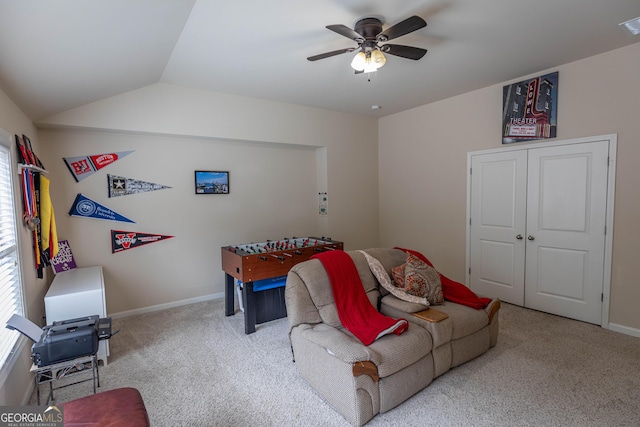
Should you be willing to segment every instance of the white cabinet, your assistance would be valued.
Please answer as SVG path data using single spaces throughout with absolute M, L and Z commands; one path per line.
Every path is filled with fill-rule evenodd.
M 103 273 L 101 266 L 74 269 L 57 274 L 44 298 L 47 324 L 51 324 L 55 321 L 65 320 L 94 315 L 106 318 L 106 304 Z M 100 340 L 97 356 L 106 367 L 109 353 L 108 340 Z

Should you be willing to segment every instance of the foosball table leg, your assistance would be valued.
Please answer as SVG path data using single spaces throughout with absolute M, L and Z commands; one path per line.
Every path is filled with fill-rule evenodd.
M 255 296 L 253 287 L 254 283 L 250 281 L 243 284 L 242 294 L 243 294 L 244 311 L 245 329 L 245 334 L 250 334 L 255 332 L 256 319 L 256 315 Z
M 235 283 L 234 278 L 230 275 L 225 273 L 225 316 L 232 316 L 235 312 L 234 301 Z

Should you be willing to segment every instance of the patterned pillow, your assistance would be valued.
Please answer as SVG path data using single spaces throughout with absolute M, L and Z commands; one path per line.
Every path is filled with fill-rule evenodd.
M 416 303 L 424 305 L 428 307 L 430 302 L 426 298 L 410 294 L 403 289 L 394 285 L 394 284 L 387 272 L 379 260 L 373 257 L 364 251 L 359 250 L 365 257 L 369 265 L 370 269 L 381 285 L 394 296 L 404 301 Z
M 405 272 L 406 264 L 402 264 L 402 265 L 392 268 L 392 274 L 394 279 L 395 285 L 396 286 L 400 288 L 404 289 L 405 285 Z
M 404 272 L 404 290 L 408 293 L 417 296 L 426 298 L 431 305 L 435 305 L 442 304 L 444 300 L 441 282 L 439 273 L 432 267 L 414 255 L 408 254 L 406 265 Z

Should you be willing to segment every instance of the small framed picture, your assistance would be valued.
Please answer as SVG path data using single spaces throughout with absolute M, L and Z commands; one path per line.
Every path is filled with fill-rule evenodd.
M 229 171 L 195 171 L 195 194 L 229 194 Z

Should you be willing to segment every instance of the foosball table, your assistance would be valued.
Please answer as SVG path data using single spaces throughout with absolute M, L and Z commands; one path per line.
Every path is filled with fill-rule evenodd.
M 241 290 L 240 308 L 244 310 L 245 330 L 246 335 L 255 332 L 255 325 L 287 316 L 284 298 L 284 288 L 288 272 L 295 265 L 311 258 L 315 254 L 330 250 L 343 250 L 343 243 L 326 237 L 293 237 L 280 240 L 225 246 L 221 248 L 222 268 L 225 273 L 225 316 L 235 315 L 234 296 L 237 278 Z

